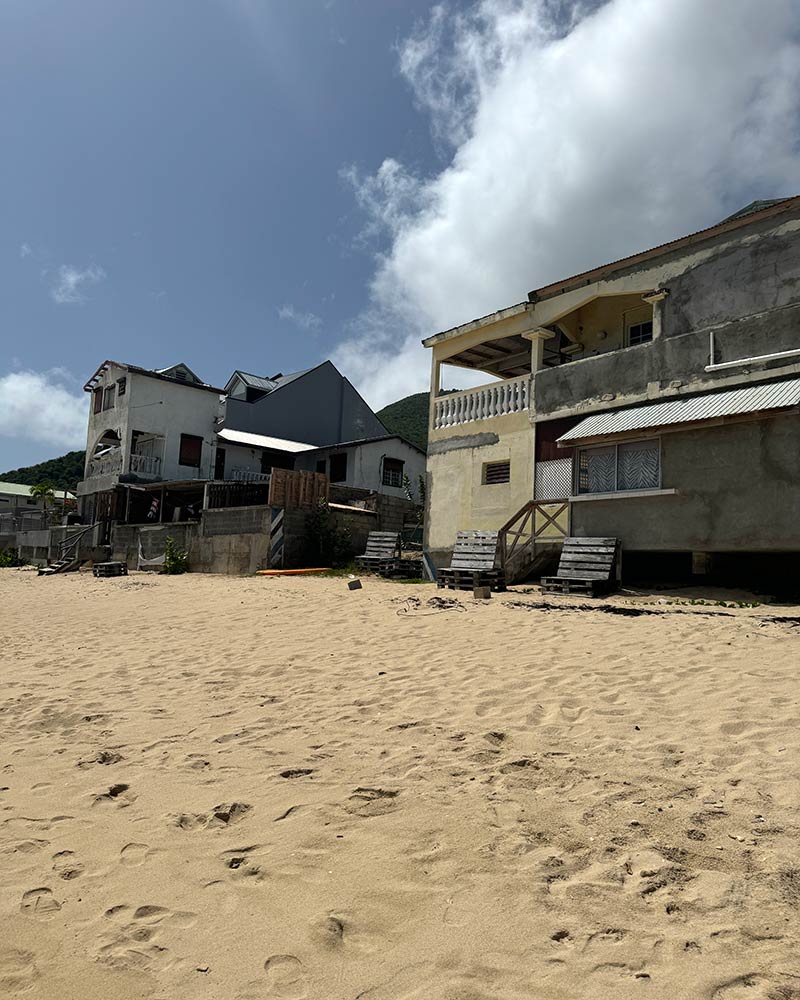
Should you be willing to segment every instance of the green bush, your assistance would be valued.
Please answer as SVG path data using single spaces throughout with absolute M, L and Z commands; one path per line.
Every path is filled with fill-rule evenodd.
M 11 549 L 2 549 L 0 552 L 0 568 L 18 567 L 26 564 L 25 561 L 19 557 L 17 550 Z
M 188 552 L 179 548 L 172 537 L 167 537 L 166 544 L 164 566 L 164 573 L 172 575 L 181 574 L 188 572 Z
M 340 567 L 349 563 L 352 558 L 350 529 L 345 525 L 339 525 L 335 515 L 330 509 L 324 497 L 309 515 L 307 525 L 307 558 L 310 565 Z

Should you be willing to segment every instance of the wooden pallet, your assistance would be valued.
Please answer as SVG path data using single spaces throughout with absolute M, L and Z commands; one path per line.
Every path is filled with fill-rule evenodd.
M 396 532 L 371 531 L 368 536 L 365 552 L 355 560 L 357 566 L 361 569 L 381 573 L 390 573 L 400 558 L 400 535 Z
M 127 564 L 123 562 L 107 562 L 94 564 L 92 570 L 95 577 L 111 577 L 128 576 L 128 571 Z
M 618 560 L 618 540 L 614 538 L 565 538 L 556 576 L 541 578 L 542 591 L 546 593 L 580 593 L 593 595 L 610 592 L 616 584 L 616 572 Z
M 497 566 L 498 554 L 498 531 L 460 531 L 457 535 L 450 566 L 437 571 L 437 584 L 440 588 L 445 587 L 452 589 L 469 590 L 482 586 L 488 586 L 495 590 L 506 590 L 504 571 Z
M 438 570 L 437 577 L 437 587 L 460 590 L 473 590 L 479 587 L 487 587 L 496 591 L 506 591 L 505 577 L 502 570 L 471 570 L 455 569 L 451 567 Z
M 399 559 L 394 561 L 393 565 L 384 570 L 379 570 L 380 574 L 388 578 L 401 579 L 419 579 L 423 577 L 423 563 L 421 559 Z

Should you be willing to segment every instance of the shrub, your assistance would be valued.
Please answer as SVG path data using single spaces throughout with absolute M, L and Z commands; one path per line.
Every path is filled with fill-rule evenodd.
M 18 567 L 25 565 L 25 561 L 19 557 L 17 550 L 13 549 L 0 549 L 0 568 Z
M 166 544 L 164 566 L 164 573 L 174 575 L 188 572 L 188 552 L 179 548 L 172 537 L 167 537 Z
M 307 525 L 308 557 L 311 564 L 336 567 L 347 564 L 352 559 L 350 529 L 345 525 L 339 525 L 334 514 L 323 497 L 308 517 Z

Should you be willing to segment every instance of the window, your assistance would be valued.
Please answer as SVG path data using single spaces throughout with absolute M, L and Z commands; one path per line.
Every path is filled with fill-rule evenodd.
M 187 434 L 181 434 L 180 441 L 179 465 L 199 468 L 201 465 L 203 438 L 198 436 Z
M 101 412 L 103 403 L 103 390 L 101 386 L 93 390 L 93 413 L 96 414 Z
M 27 505 L 32 505 L 36 506 L 38 503 L 38 499 L 34 497 L 27 497 L 26 500 Z
M 385 486 L 396 487 L 402 487 L 403 483 L 403 477 L 404 461 L 386 457 L 383 462 L 382 484 Z
M 117 395 L 120 396 L 124 395 L 126 392 L 126 377 L 123 377 L 117 380 Z
M 338 453 L 329 456 L 329 478 L 332 483 L 340 483 L 345 481 L 347 477 L 347 453 Z
M 507 483 L 510 481 L 510 460 L 490 463 L 484 463 L 482 481 L 484 485 L 493 485 Z
M 111 385 L 105 388 L 103 398 L 103 411 L 108 410 L 114 407 L 115 401 L 115 385 Z
M 577 490 L 580 494 L 609 493 L 660 488 L 660 443 L 658 438 L 615 445 L 578 450 L 578 475 Z
M 633 324 L 628 328 L 628 342 L 629 346 L 634 346 L 652 341 L 653 331 L 653 324 L 651 320 L 646 321 Z
M 316 462 L 316 472 L 320 474 L 326 474 L 326 459 L 321 459 Z

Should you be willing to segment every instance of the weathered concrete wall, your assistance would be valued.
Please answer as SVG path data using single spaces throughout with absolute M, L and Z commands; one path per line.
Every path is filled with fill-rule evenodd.
M 538 417 L 561 415 L 565 411 L 585 412 L 752 381 L 779 371 L 800 371 L 800 364 L 782 360 L 713 372 L 703 370 L 709 362 L 710 331 L 714 330 L 716 363 L 800 349 L 800 232 L 797 221 L 771 220 L 770 224 L 716 241 L 704 250 L 671 258 L 563 296 L 564 301 L 596 294 L 607 296 L 626 294 L 633 281 L 643 289 L 666 286 L 670 293 L 661 305 L 661 335 L 648 344 L 577 360 L 556 368 L 544 369 L 534 374 L 533 407 Z M 549 313 L 558 312 L 559 296 L 536 305 L 534 315 L 542 323 Z
M 20 558 L 36 565 L 47 565 L 50 542 L 50 529 L 38 529 L 40 530 L 21 531 L 16 534 L 16 545 Z
M 444 432 L 437 432 L 437 440 L 429 446 L 428 465 L 428 489 L 425 522 L 425 548 L 436 562 L 447 562 L 458 530 L 498 529 L 533 496 L 533 435 L 528 412 L 518 412 L 451 428 Z M 510 483 L 487 485 L 482 483 L 483 466 L 486 462 L 510 461 Z
M 572 504 L 572 533 L 578 535 L 620 537 L 624 549 L 646 551 L 776 552 L 800 550 L 800 415 L 788 414 L 762 420 L 707 427 L 662 435 L 662 486 L 679 490 L 678 496 L 629 497 L 610 500 L 582 500 Z

